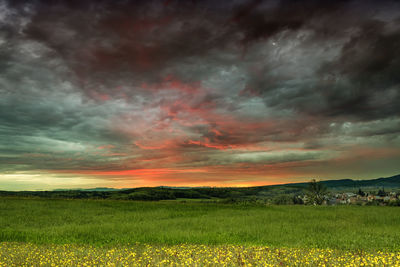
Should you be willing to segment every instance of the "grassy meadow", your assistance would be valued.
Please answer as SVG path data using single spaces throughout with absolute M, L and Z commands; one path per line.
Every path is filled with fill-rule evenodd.
M 87 200 L 0 199 L 0 241 L 57 244 L 69 243 L 99 245 L 143 243 L 172 245 L 181 243 L 214 245 L 221 244 L 254 245 L 266 245 L 276 247 L 302 247 L 373 250 L 377 249 L 400 250 L 400 209 L 396 207 L 332 206 L 247 206 L 209 203 L 147 202 Z
M 21 266 L 21 262 L 39 260 L 38 265 L 51 265 L 43 259 L 68 259 L 67 254 L 76 261 L 73 265 L 86 261 L 90 265 L 99 265 L 100 261 L 117 263 L 121 265 L 126 261 L 141 265 L 155 265 L 155 261 L 161 266 L 174 262 L 178 265 L 243 265 L 272 262 L 293 265 L 297 258 L 300 262 L 306 263 L 305 259 L 313 259 L 314 265 L 325 264 L 328 258 L 331 262 L 345 260 L 362 262 L 368 258 L 378 261 L 400 262 L 400 209 L 396 207 L 362 206 L 269 206 L 167 201 L 152 202 L 99 200 L 65 200 L 0 198 L 0 266 Z M 177 252 L 183 243 L 191 252 Z M 31 256 L 27 251 L 40 251 Z M 188 259 L 199 260 L 196 264 Z M 110 259 L 110 250 L 114 256 Z M 167 251 L 174 251 L 170 256 Z

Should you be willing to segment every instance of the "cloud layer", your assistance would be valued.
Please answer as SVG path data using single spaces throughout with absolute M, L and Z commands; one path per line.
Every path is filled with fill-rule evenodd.
M 196 185 L 249 185 L 290 182 L 311 178 L 370 178 L 398 173 L 400 130 L 400 4 L 396 1 L 249 1 L 42 1 L 0 1 L 0 186 L 9 189 L 89 186 Z

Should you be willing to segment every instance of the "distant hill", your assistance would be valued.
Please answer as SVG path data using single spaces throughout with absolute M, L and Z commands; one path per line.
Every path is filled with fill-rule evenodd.
M 324 180 L 320 182 L 322 183 L 330 189 L 342 190 L 343 189 L 350 189 L 364 187 L 383 188 L 400 188 L 400 174 L 395 176 L 387 177 L 383 177 L 374 179 L 366 180 L 341 179 L 339 180 Z M 68 190 L 77 191 L 125 191 L 127 190 L 134 191 L 141 188 L 124 188 L 120 189 L 103 187 L 96 187 L 98 188 L 80 189 L 56 189 L 52 191 L 70 191 Z M 248 188 L 262 188 L 285 187 L 291 187 L 302 188 L 307 186 L 308 182 L 302 182 L 300 183 L 293 183 L 273 185 L 257 186 Z M 214 188 L 207 186 L 190 187 L 168 186 L 159 186 L 152 188 L 168 189 L 191 189 Z M 141 187 L 144 188 L 150 188 L 152 187 Z M 226 187 L 229 188 L 236 188 L 234 187 Z
M 363 188 L 400 188 L 400 175 L 397 175 L 389 177 L 382 178 L 384 177 L 368 180 L 355 180 L 349 179 L 333 180 L 329 180 L 321 181 L 324 185 L 328 187 L 328 189 L 342 190 L 346 189 Z M 306 186 L 308 183 L 296 183 L 292 184 L 286 184 L 282 186 Z
M 0 191 L 0 196 L 17 197 L 53 198 L 72 199 L 104 199 L 127 200 L 147 200 L 151 201 L 160 200 L 184 200 L 188 199 L 204 201 L 223 201 L 227 202 L 252 201 L 256 201 L 269 202 L 283 204 L 297 203 L 299 196 L 304 195 L 309 182 L 296 183 L 276 185 L 249 187 L 170 187 L 166 186 L 133 188 L 120 189 L 101 187 L 89 189 L 59 189 L 51 191 Z M 400 191 L 400 175 L 390 177 L 367 180 L 355 180 L 349 179 L 320 181 L 327 187 L 329 192 L 333 193 L 338 192 L 357 192 L 359 188 L 366 192 L 375 192 L 383 188 L 387 191 Z
M 109 188 L 105 187 L 95 187 L 97 188 L 81 189 L 83 188 L 67 189 L 55 189 L 51 191 L 65 191 L 69 190 L 76 191 L 119 191 L 124 189 Z

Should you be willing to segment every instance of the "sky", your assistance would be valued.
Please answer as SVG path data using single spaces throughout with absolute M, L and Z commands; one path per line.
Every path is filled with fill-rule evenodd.
M 193 1 L 161 0 L 132 1 L 104 0 L 90 1 L 0 0 L 0 190 L 47 190 L 59 188 L 82 188 L 105 187 L 126 188 L 148 186 L 250 186 L 345 178 L 367 179 L 400 174 L 400 1 L 360 1 L 274 0 Z

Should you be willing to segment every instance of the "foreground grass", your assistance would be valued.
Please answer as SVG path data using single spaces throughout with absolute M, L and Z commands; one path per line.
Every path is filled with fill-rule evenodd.
M 23 242 L 39 244 L 80 244 L 98 246 L 117 246 L 133 244 L 137 242 L 156 245 L 175 245 L 184 243 L 188 244 L 221 245 L 229 244 L 234 245 L 304 248 L 375 251 L 400 251 L 400 209 L 396 207 L 372 207 L 350 206 L 326 207 L 298 206 L 243 206 L 207 203 L 146 202 L 79 200 L 4 199 L 0 200 L 0 242 Z
M 127 247 L 102 248 L 90 246 L 64 245 L 38 245 L 23 243 L 0 243 L 0 266 L 400 266 L 400 253 L 380 252 L 368 253 L 357 251 L 352 252 L 327 249 L 305 249 L 283 248 L 279 249 L 259 246 L 246 246 L 224 245 L 216 246 L 194 245 L 155 246 L 138 244 Z

